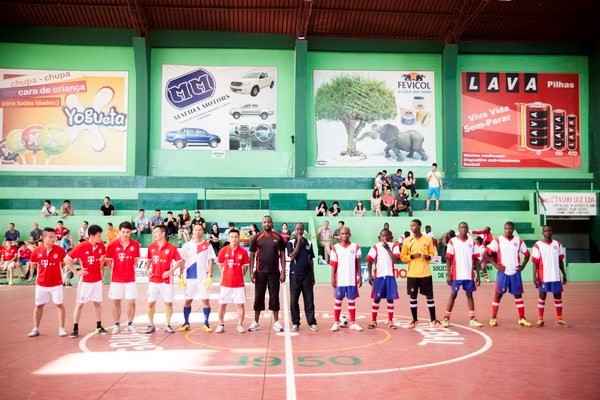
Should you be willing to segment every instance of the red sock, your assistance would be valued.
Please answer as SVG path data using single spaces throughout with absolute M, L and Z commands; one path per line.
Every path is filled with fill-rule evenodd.
M 516 305 L 519 317 L 521 319 L 525 318 L 524 303 L 522 298 L 515 298 L 515 305 Z
M 544 315 L 545 307 L 545 300 L 539 299 L 538 300 L 538 313 L 539 319 L 543 319 Z
M 355 323 L 356 312 L 355 305 L 355 301 L 348 301 L 348 307 L 350 323 Z
M 387 309 L 388 317 L 388 321 L 393 321 L 394 313 L 394 304 L 393 302 L 391 303 L 387 303 Z
M 492 303 L 492 318 L 496 318 L 499 309 L 500 301 L 498 300 L 494 297 Z
M 473 311 L 469 311 L 469 316 L 470 320 L 476 319 L 475 318 L 475 312 Z
M 343 301 L 335 299 L 334 312 L 334 318 L 335 322 L 339 322 L 340 318 L 342 302 Z
M 372 321 L 377 321 L 377 316 L 379 308 L 379 303 L 372 302 Z
M 554 300 L 555 304 L 557 319 L 562 319 L 562 299 L 556 299 Z

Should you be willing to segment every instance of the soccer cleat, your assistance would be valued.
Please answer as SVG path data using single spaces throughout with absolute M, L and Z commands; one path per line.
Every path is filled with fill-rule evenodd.
M 11 279 L 8 283 L 9 286 L 13 286 L 13 282 Z
M 182 332 L 189 331 L 190 329 L 190 324 L 183 324 L 179 329 L 178 327 L 178 332 Z
M 273 329 L 278 332 L 283 332 L 284 330 L 283 326 L 282 325 L 279 321 L 275 321 L 273 325 Z
M 215 330 L 215 333 L 222 333 L 226 330 L 224 330 L 224 326 L 223 324 L 219 324 Z
M 486 283 L 490 283 L 492 281 L 488 278 L 490 277 L 485 277 L 485 281 Z
M 416 320 L 414 320 L 410 322 L 408 326 L 408 329 L 412 329 L 416 328 L 419 324 L 420 323 Z
M 209 333 L 213 332 L 212 328 L 208 325 L 204 325 L 203 328 L 204 332 Z
M 77 338 L 79 335 L 78 331 L 79 330 L 75 329 L 70 333 L 69 337 L 72 338 Z
M 544 327 L 544 320 L 540 318 L 539 318 L 535 324 L 533 325 L 536 327 Z
M 260 330 L 260 325 L 255 321 L 253 321 L 247 330 L 251 332 L 255 332 L 259 330 Z
M 310 327 L 311 331 L 315 332 L 318 331 L 318 327 L 317 324 L 312 324 Z
M 245 329 L 243 326 L 244 325 L 238 324 L 236 328 L 237 332 L 240 333 L 245 333 L 246 330 Z
M 115 325 L 112 330 L 112 334 L 119 334 L 120 332 L 120 325 Z
M 176 331 L 169 325 L 168 325 L 164 327 L 164 332 L 167 333 L 173 333 Z
M 339 331 L 340 327 L 338 322 L 334 322 L 334 323 L 331 328 L 331 331 L 336 332 L 334 331 Z
M 299 325 L 297 324 L 293 324 L 291 328 L 291 331 L 294 332 L 298 331 L 299 329 Z
M 39 336 L 39 330 L 37 328 L 33 328 L 28 334 L 28 337 L 34 337 Z
M 444 328 L 445 326 L 438 320 L 434 320 L 430 322 L 430 326 L 437 328 Z
M 349 329 L 352 330 L 359 331 L 363 331 L 363 328 L 358 324 L 354 322 L 349 325 Z
M 95 329 L 97 330 L 95 331 L 97 334 L 106 335 L 109 333 L 101 326 Z
M 558 319 L 555 321 L 555 325 L 563 327 L 570 327 L 571 325 L 565 321 L 561 318 L 562 319 Z
M 156 332 L 156 330 L 155 326 L 151 325 L 149 326 L 148 326 L 144 333 L 147 334 L 151 334 L 155 332 Z
M 397 329 L 397 327 L 395 323 L 391 320 L 388 320 L 386 324 L 386 326 L 390 329 Z
M 368 329 L 373 329 L 377 327 L 377 321 L 372 321 L 368 326 L 367 325 Z
M 68 335 L 65 329 L 63 328 L 59 328 L 58 335 L 59 333 L 59 337 L 66 337 Z
M 450 324 L 449 320 L 450 319 L 444 318 L 441 323 L 443 327 L 448 328 Z
M 518 320 L 518 324 L 522 326 L 529 327 L 533 326 L 532 325 L 531 323 L 524 318 L 522 318 Z
M 493 317 L 492 317 L 489 322 L 489 326 L 494 327 L 498 325 L 497 320 L 497 318 Z
M 128 324 L 127 329 L 128 331 L 132 333 L 137 333 L 136 328 L 134 324 Z
M 484 325 L 475 319 L 471 319 L 469 322 L 470 327 L 471 326 L 477 327 L 481 327 Z

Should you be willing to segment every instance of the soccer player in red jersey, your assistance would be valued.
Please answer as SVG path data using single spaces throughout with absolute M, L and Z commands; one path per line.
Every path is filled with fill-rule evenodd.
M 536 287 L 539 288 L 538 311 L 539 315 L 536 327 L 544 327 L 544 313 L 546 296 L 548 292 L 553 293 L 556 312 L 556 319 L 555 324 L 564 327 L 570 327 L 570 324 L 563 320 L 562 313 L 562 293 L 563 287 L 567 282 L 567 278 L 564 265 L 564 253 L 562 244 L 552 238 L 553 232 L 551 226 L 545 225 L 542 230 L 543 239 L 534 244 L 533 251 L 532 260 L 534 264 L 533 279 Z M 562 283 L 561 280 L 561 272 L 562 274 Z
M 133 323 L 135 313 L 137 293 L 137 288 L 135 280 L 135 266 L 140 256 L 140 243 L 130 238 L 133 227 L 130 222 L 124 221 L 119 226 L 119 238 L 113 241 L 108 244 L 106 256 L 107 260 L 107 265 L 112 268 L 111 280 L 108 297 L 114 301 L 113 310 L 113 315 L 115 323 L 112 333 L 117 335 L 120 331 L 121 301 L 124 297 L 128 303 L 127 315 L 128 319 L 127 329 L 131 332 L 137 332 Z
M 69 252 L 65 258 L 65 264 L 71 271 L 75 271 L 74 262 L 75 259 L 79 259 L 81 266 L 80 274 L 81 278 L 77 287 L 77 293 L 76 304 L 74 312 L 74 326 L 70 338 L 76 338 L 79 334 L 79 328 L 78 324 L 84 304 L 92 300 L 94 306 L 97 326 L 96 327 L 96 333 L 103 334 L 109 333 L 102 326 L 101 322 L 102 284 L 102 267 L 105 262 L 106 249 L 102 240 L 102 228 L 97 225 L 90 225 L 88 231 L 89 237 L 87 241 L 79 243 L 74 249 Z
M 51 299 L 57 308 L 59 325 L 59 336 L 63 337 L 68 335 L 65 329 L 65 309 L 63 303 L 63 292 L 61 266 L 66 255 L 65 250 L 55 244 L 56 240 L 55 232 L 53 228 L 45 228 L 42 233 L 42 243 L 32 251 L 31 258 L 32 267 L 38 270 L 35 292 L 35 307 L 33 313 L 33 328 L 28 335 L 30 337 L 35 337 L 39 335 L 39 327 L 42 317 L 45 304 Z M 79 274 L 83 272 L 73 271 Z
M 518 324 L 529 328 L 533 325 L 525 318 L 524 303 L 522 298 L 523 288 L 521 272 L 525 267 L 530 258 L 530 254 L 523 240 L 517 237 L 513 236 L 514 230 L 514 224 L 509 221 L 504 224 L 504 230 L 503 235 L 493 240 L 488 246 L 484 258 L 495 267 L 498 271 L 496 278 L 496 286 L 494 298 L 492 302 L 492 316 L 489 322 L 489 326 L 497 326 L 497 315 L 501 299 L 504 293 L 508 291 L 515 297 L 515 303 L 519 317 Z M 497 253 L 497 261 L 491 257 L 492 253 Z M 524 255 L 523 261 L 520 263 L 519 253 Z
M 238 318 L 236 329 L 238 333 L 244 333 L 245 329 L 243 326 L 245 311 L 246 294 L 245 290 L 244 277 L 248 269 L 249 263 L 249 259 L 247 251 L 239 246 L 239 230 L 234 229 L 230 229 L 228 237 L 229 245 L 220 250 L 217 259 L 221 274 L 221 278 L 219 300 L 219 322 L 215 332 L 220 333 L 224 333 L 224 317 L 227 304 L 231 302 L 237 304 Z
M 169 325 L 173 310 L 172 306 L 174 297 L 174 280 L 173 273 L 178 268 L 182 269 L 183 266 L 182 259 L 176 246 L 167 241 L 167 227 L 163 225 L 159 225 L 154 228 L 152 234 L 154 242 L 148 248 L 148 260 L 146 263 L 146 274 L 150 279 L 148 289 L 148 313 L 149 324 L 145 332 L 147 334 L 155 333 L 156 329 L 154 323 L 155 305 L 159 295 L 164 299 L 166 311 L 166 321 L 164 331 L 168 333 L 174 333 L 173 328 Z

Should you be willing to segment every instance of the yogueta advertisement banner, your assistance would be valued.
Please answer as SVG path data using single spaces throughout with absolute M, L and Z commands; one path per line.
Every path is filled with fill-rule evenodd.
M 128 71 L 21 70 L 13 69 L 0 69 L 0 171 L 126 172 L 128 116 Z
M 162 76 L 161 150 L 239 150 L 243 151 L 258 150 L 266 150 L 275 151 L 276 145 L 277 67 L 217 67 L 170 65 L 162 65 Z
M 401 166 L 426 166 L 436 159 L 435 80 L 433 71 L 361 71 L 339 70 L 315 70 L 313 74 L 314 89 L 316 151 L 316 166 L 322 167 Z

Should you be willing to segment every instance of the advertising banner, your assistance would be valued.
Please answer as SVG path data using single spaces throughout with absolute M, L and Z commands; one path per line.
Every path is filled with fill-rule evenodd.
M 427 166 L 436 160 L 435 132 L 436 133 L 434 71 L 367 71 L 315 70 L 313 74 L 314 89 L 316 150 L 316 166 L 328 167 L 391 166 Z
M 43 171 L 86 172 L 126 172 L 128 115 L 128 71 L 73 71 L 65 70 L 55 71 L 0 69 L 0 171 Z
M 243 151 L 258 150 L 276 150 L 276 140 L 277 67 L 214 67 L 171 65 L 162 65 L 162 85 L 163 89 L 161 123 L 161 149 L 172 150 L 239 150 Z
M 582 217 L 597 216 L 597 197 L 595 193 L 565 192 L 541 192 L 539 195 L 539 204 L 538 209 L 540 213 L 549 216 L 559 216 Z
M 579 90 L 580 86 L 579 75 L 572 73 L 462 72 L 462 166 L 468 168 L 581 168 L 581 150 Z

